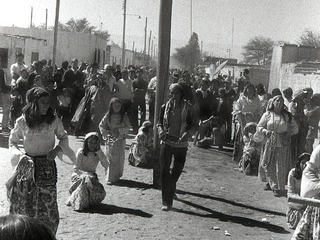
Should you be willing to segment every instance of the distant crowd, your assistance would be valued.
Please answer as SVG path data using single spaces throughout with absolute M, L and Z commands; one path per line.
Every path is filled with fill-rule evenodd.
M 134 166 L 152 168 L 155 156 L 159 155 L 161 168 L 162 192 L 162 211 L 169 211 L 172 206 L 177 183 L 185 164 L 189 140 L 198 148 L 217 146 L 221 151 L 226 147 L 233 147 L 233 160 L 239 164 L 239 170 L 248 175 L 257 175 L 266 184 L 264 190 L 272 190 L 274 197 L 298 195 L 303 192 L 303 169 L 318 160 L 320 165 L 320 156 L 314 148 L 318 134 L 320 115 L 320 94 L 313 92 L 312 88 L 300 89 L 294 92 L 290 87 L 282 90 L 275 88 L 268 94 L 263 84 L 252 85 L 249 69 L 244 69 L 239 77 L 233 80 L 227 76 L 218 75 L 214 78 L 198 69 L 191 73 L 187 71 L 173 70 L 169 73 L 168 95 L 159 112 L 159 118 L 155 120 L 155 102 L 157 82 L 156 69 L 144 67 L 129 66 L 125 67 L 107 65 L 101 67 L 96 63 L 89 65 L 73 59 L 71 63 L 64 61 L 60 68 L 54 68 L 45 60 L 33 62 L 31 67 L 25 66 L 23 54 L 18 54 L 16 63 L 12 64 L 8 77 L 0 68 L 0 85 L 3 116 L 1 125 L 3 132 L 10 131 L 9 146 L 17 157 L 11 159 L 14 166 L 18 166 L 15 175 L 6 185 L 10 189 L 11 213 L 21 213 L 30 199 L 25 202 L 16 200 L 21 192 L 22 186 L 18 176 L 27 174 L 26 169 L 34 167 L 28 165 L 31 158 L 35 165 L 40 164 L 56 177 L 54 158 L 62 152 L 72 160 L 75 166 L 67 205 L 79 210 L 98 204 L 104 199 L 106 193 L 95 172 L 99 161 L 107 171 L 107 184 L 115 184 L 122 177 L 124 166 L 126 134 L 131 130 L 136 136 L 129 150 L 129 163 Z M 50 193 L 52 199 L 56 199 L 56 180 L 26 178 L 33 187 L 37 186 L 39 193 Z M 299 220 L 308 218 L 302 216 L 306 206 L 294 207 L 288 213 L 288 222 L 291 228 L 304 229 L 303 226 L 297 227 Z M 55 235 L 59 222 L 57 205 L 53 211 L 50 206 L 46 206 L 51 210 L 49 215 L 42 219 Z M 70 135 L 85 136 L 83 148 L 79 149 L 76 154 L 69 148 L 65 129 Z M 157 128 L 161 146 L 158 154 L 153 147 L 153 128 Z M 26 156 L 22 157 L 18 144 L 23 138 Z M 54 135 L 61 142 L 54 148 Z M 10 86 L 6 84 L 5 78 L 11 78 Z M 106 148 L 104 153 L 100 148 L 101 142 Z M 173 160 L 173 169 L 169 168 Z M 42 210 L 32 208 L 34 212 Z M 309 209 L 309 215 L 315 209 Z

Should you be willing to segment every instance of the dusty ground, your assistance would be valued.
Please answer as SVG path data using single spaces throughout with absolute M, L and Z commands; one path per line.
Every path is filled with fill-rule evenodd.
M 161 212 L 161 191 L 153 187 L 152 170 L 141 169 L 130 166 L 126 163 L 123 179 L 119 184 L 111 186 L 106 185 L 104 178 L 104 170 L 100 164 L 96 171 L 107 192 L 107 196 L 100 206 L 83 212 L 77 212 L 68 207 L 64 203 L 68 195 L 72 165 L 57 160 L 59 178 L 58 183 L 58 199 L 60 215 L 60 223 L 56 239 L 70 240 L 87 239 L 93 240 L 102 239 L 290 239 L 293 231 L 287 228 L 285 220 L 285 215 L 287 208 L 287 201 L 285 197 L 275 198 L 270 191 L 263 191 L 263 185 L 257 177 L 245 175 L 237 170 L 237 164 L 231 161 L 231 149 L 220 151 L 216 148 L 206 149 L 195 148 L 190 142 L 186 165 L 177 186 L 177 195 L 179 199 L 174 201 L 172 212 Z M 8 204 L 5 192 L 4 183 L 11 174 L 12 169 L 9 160 L 9 155 L 7 142 L 8 134 L 1 133 L 0 138 L 0 215 L 8 214 Z M 82 140 L 70 135 L 70 143 L 74 150 L 78 149 L 82 144 Z M 263 217 L 267 219 L 267 223 L 262 222 Z M 226 231 L 232 236 L 225 236 Z M 132 141 L 128 138 L 127 145 Z M 215 230 L 216 226 L 220 230 Z

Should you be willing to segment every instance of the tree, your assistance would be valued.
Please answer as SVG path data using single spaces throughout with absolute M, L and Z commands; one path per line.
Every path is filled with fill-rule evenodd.
M 193 72 L 196 66 L 201 62 L 201 58 L 200 49 L 198 41 L 198 35 L 195 33 L 193 33 L 188 43 L 185 47 L 180 48 L 176 48 L 176 52 L 173 56 L 184 65 L 184 66 L 189 72 Z
M 300 37 L 300 44 L 303 45 L 308 46 L 319 47 L 320 45 L 320 35 L 317 33 L 312 32 L 311 30 L 305 29 L 305 30 L 301 36 Z
M 107 31 L 94 30 L 98 27 L 94 26 L 90 26 L 90 25 L 89 21 L 85 18 L 76 20 L 72 18 L 69 20 L 64 24 L 60 22 L 58 24 L 58 29 L 59 31 L 74 32 L 80 32 L 93 34 L 107 41 L 109 41 L 110 35 Z M 53 27 L 49 27 L 49 29 L 53 29 Z
M 274 43 L 270 38 L 267 38 L 259 36 L 260 37 L 255 37 L 249 40 L 249 42 L 242 48 L 246 51 L 242 53 L 242 54 L 246 63 L 262 65 L 269 65 L 271 62 L 272 54 Z

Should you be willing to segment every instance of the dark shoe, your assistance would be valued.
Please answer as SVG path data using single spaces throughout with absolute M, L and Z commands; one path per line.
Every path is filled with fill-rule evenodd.
M 171 206 L 162 206 L 161 209 L 163 211 L 170 211 L 171 210 Z
M 280 197 L 280 191 L 278 190 L 273 190 L 273 195 L 276 197 Z
M 264 187 L 263 189 L 267 191 L 267 190 L 271 190 L 271 188 L 268 182 Z

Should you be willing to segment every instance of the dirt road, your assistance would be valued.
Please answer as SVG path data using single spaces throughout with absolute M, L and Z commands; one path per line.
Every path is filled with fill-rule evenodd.
M 97 171 L 98 175 L 106 190 L 107 196 L 101 205 L 83 212 L 77 212 L 66 206 L 65 201 L 68 195 L 72 165 L 57 160 L 58 170 L 58 200 L 60 216 L 60 223 L 56 239 L 70 240 L 87 239 L 93 240 L 104 239 L 290 239 L 293 231 L 287 228 L 285 220 L 285 215 L 287 208 L 287 198 L 275 198 L 270 191 L 263 191 L 263 185 L 257 177 L 245 175 L 237 170 L 237 164 L 231 161 L 231 149 L 222 151 L 215 148 L 207 149 L 201 149 L 194 147 L 190 142 L 186 165 L 177 186 L 177 192 L 178 200 L 174 200 L 173 210 L 169 212 L 161 212 L 161 191 L 153 187 L 152 170 L 141 169 L 130 166 L 126 163 L 123 179 L 118 185 L 109 186 L 104 179 L 104 169 L 99 165 Z M 9 177 L 12 171 L 9 159 L 9 152 L 7 146 L 8 134 L 0 134 L 0 215 L 8 214 L 8 203 L 6 197 L 4 183 Z M 70 143 L 75 152 L 82 144 L 82 140 L 70 135 Z M 225 235 L 226 230 L 231 236 Z M 131 139 L 126 141 L 129 145 Z M 268 221 L 263 223 L 262 219 Z

